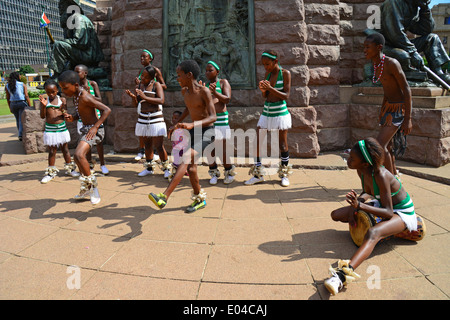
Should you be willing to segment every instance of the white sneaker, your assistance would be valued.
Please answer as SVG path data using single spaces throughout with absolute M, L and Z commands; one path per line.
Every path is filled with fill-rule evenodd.
M 286 187 L 290 185 L 289 179 L 286 177 L 282 177 L 281 180 L 281 186 Z
M 55 178 L 55 176 L 46 175 L 42 178 L 41 183 L 44 184 L 45 184 L 49 182 Z
M 336 272 L 332 272 L 332 276 L 324 281 L 324 285 L 331 295 L 335 295 L 342 289 L 343 285 L 343 284 L 338 275 Z
M 103 174 L 105 175 L 109 174 L 109 170 L 107 169 L 106 165 L 103 165 L 100 167 Z
M 167 179 L 169 179 L 167 178 L 171 175 L 171 171 L 167 169 L 164 171 L 164 178 Z
M 73 177 L 79 177 L 80 175 L 80 173 L 74 170 L 72 171 L 67 175 L 69 175 Z
M 225 176 L 224 180 L 224 184 L 231 184 L 234 180 L 235 179 L 234 176 L 228 175 L 229 176 Z
M 260 177 L 260 178 L 253 176 L 252 178 L 244 182 L 245 185 L 252 185 L 263 182 L 264 181 L 265 181 L 263 176 Z
M 146 154 L 144 154 L 140 152 L 139 152 L 135 158 L 133 158 L 137 161 L 141 160 L 145 155 Z
M 101 200 L 99 193 L 98 188 L 92 188 L 90 191 L 90 200 L 93 205 L 98 204 Z
M 218 182 L 218 178 L 217 176 L 213 176 L 210 180 L 209 183 L 212 185 L 216 185 Z
M 91 194 L 90 195 L 90 190 L 85 190 L 87 191 L 80 191 L 80 193 L 74 196 L 75 201 L 76 200 L 80 200 L 83 199 L 90 198 Z
M 145 169 L 138 174 L 139 177 L 143 177 L 148 175 L 152 175 L 154 173 L 152 172 L 154 171 Z
M 153 159 L 155 161 L 159 161 L 160 159 L 159 155 L 158 154 L 154 154 Z

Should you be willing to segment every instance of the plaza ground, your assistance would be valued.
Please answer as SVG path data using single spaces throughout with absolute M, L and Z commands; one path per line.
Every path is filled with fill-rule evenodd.
M 147 198 L 148 192 L 162 192 L 168 184 L 159 168 L 153 176 L 137 177 L 143 166 L 133 161 L 134 154 L 114 154 L 107 151 L 106 160 L 111 174 L 97 177 L 102 202 L 94 207 L 89 201 L 77 202 L 71 198 L 79 192 L 79 180 L 64 175 L 62 155 L 59 151 L 56 165 L 61 171 L 56 179 L 45 185 L 40 184 L 47 162 L 47 154 L 25 155 L 16 133 L 15 123 L 0 123 L 0 191 L 0 299 L 89 299 L 236 300 L 319 300 L 359 299 L 403 300 L 426 299 L 448 300 L 450 296 L 450 184 L 450 165 L 436 169 L 400 161 L 402 183 L 413 199 L 417 212 L 425 219 L 427 230 L 425 240 L 416 243 L 394 238 L 378 245 L 372 255 L 356 271 L 362 276 L 336 296 L 330 296 L 322 283 L 328 276 L 328 267 L 336 264 L 338 259 L 349 259 L 356 249 L 350 238 L 347 225 L 331 221 L 329 213 L 334 209 L 346 205 L 345 195 L 350 189 L 360 190 L 360 182 L 354 171 L 348 169 L 338 153 L 321 155 L 316 159 L 292 159 L 294 170 L 289 188 L 281 187 L 276 173 L 268 177 L 265 183 L 253 186 L 244 186 L 243 181 L 249 178 L 246 166 L 237 168 L 236 182 L 226 187 L 220 178 L 217 186 L 208 186 L 207 166 L 199 167 L 200 181 L 208 196 L 207 207 L 193 214 L 184 213 L 185 207 L 190 204 L 191 189 L 188 178 L 184 178 L 163 210 L 157 210 Z M 78 287 L 74 278 L 77 274 L 80 281 Z

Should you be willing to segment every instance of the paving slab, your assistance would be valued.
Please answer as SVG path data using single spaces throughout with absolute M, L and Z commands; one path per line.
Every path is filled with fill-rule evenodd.
M 295 171 L 288 188 L 281 187 L 276 174 L 267 175 L 265 183 L 252 186 L 242 184 L 248 177 L 248 165 L 238 165 L 235 183 L 224 185 L 221 178 L 215 187 L 208 184 L 209 177 L 206 166 L 199 166 L 199 179 L 208 196 L 206 208 L 190 215 L 183 211 L 191 202 L 191 189 L 188 177 L 184 177 L 163 210 L 156 209 L 147 198 L 148 192 L 162 192 L 168 184 L 159 169 L 152 176 L 138 177 L 143 165 L 134 161 L 132 154 L 115 154 L 109 151 L 105 156 L 110 173 L 107 177 L 97 172 L 102 201 L 94 206 L 88 201 L 74 201 L 73 196 L 79 192 L 79 181 L 64 174 L 62 156 L 58 156 L 56 164 L 61 170 L 57 178 L 45 185 L 39 183 L 47 164 L 47 154 L 25 155 L 14 133 L 15 127 L 10 124 L 0 124 L 0 289 L 0 299 L 42 299 L 107 300 L 111 299 L 186 300 L 395 300 L 448 300 L 450 296 L 450 215 L 450 186 L 445 179 L 450 178 L 449 166 L 434 168 L 399 162 L 402 182 L 428 226 L 425 240 L 415 243 L 400 239 L 392 239 L 378 244 L 373 253 L 356 271 L 362 276 L 336 296 L 331 296 L 323 286 L 330 265 L 335 266 L 338 259 L 349 259 L 357 248 L 352 242 L 346 224 L 334 222 L 330 217 L 331 211 L 346 205 L 345 195 L 350 189 L 360 190 L 360 182 L 354 171 L 348 169 L 339 152 L 322 154 L 317 159 L 291 159 Z

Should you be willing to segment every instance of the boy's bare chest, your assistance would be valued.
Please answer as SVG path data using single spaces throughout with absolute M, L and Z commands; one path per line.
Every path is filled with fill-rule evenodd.
M 200 94 L 191 94 L 187 93 L 184 97 L 185 102 L 186 106 L 189 111 L 191 118 L 195 121 L 201 119 L 202 119 L 207 116 L 206 107 L 204 102 Z

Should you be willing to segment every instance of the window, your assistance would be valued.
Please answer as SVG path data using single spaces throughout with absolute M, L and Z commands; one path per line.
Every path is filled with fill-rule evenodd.
M 450 25 L 450 15 L 449 17 L 445 17 L 444 20 L 444 24 L 446 25 Z

